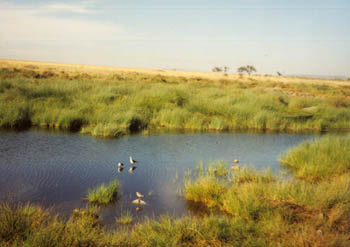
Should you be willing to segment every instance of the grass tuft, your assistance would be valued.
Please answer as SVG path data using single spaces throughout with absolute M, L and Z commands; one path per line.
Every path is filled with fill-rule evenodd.
M 92 203 L 105 204 L 107 204 L 111 202 L 117 198 L 120 187 L 119 183 L 117 180 L 113 180 L 108 184 L 107 185 L 103 184 L 98 187 L 94 189 L 89 190 L 88 195 L 88 201 Z
M 126 212 L 126 213 L 121 216 L 121 217 L 116 219 L 116 222 L 124 225 L 132 223 L 133 219 L 133 217 L 129 211 Z
M 315 141 L 308 141 L 290 150 L 281 158 L 281 162 L 292 172 L 294 176 L 310 181 L 320 181 L 326 179 L 330 179 L 336 176 L 346 173 L 350 171 L 350 138 L 348 134 L 347 136 L 327 136 Z

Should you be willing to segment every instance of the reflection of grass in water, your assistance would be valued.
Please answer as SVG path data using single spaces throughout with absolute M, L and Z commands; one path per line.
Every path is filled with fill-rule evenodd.
M 36 126 L 65 129 L 105 137 L 119 137 L 128 133 L 157 128 L 187 129 L 194 130 L 244 130 L 248 129 L 269 130 L 293 130 L 297 131 L 306 129 L 321 130 L 329 128 L 349 128 L 350 116 L 350 101 L 345 97 L 350 96 L 350 88 L 344 85 L 334 86 L 330 84 L 326 87 L 297 83 L 299 79 L 293 79 L 295 83 L 285 84 L 266 80 L 262 77 L 253 82 L 247 78 L 234 80 L 223 83 L 215 80 L 151 75 L 146 75 L 131 73 L 123 73 L 118 77 L 92 79 L 82 74 L 67 78 L 56 73 L 48 73 L 37 78 L 36 72 L 31 72 L 19 70 L 4 71 L 0 70 L 0 127 L 21 129 Z M 314 80 L 313 83 L 323 83 Z
M 177 170 L 175 174 L 175 175 L 172 181 L 174 183 L 172 184 L 177 184 L 179 180 L 178 174 Z
M 116 222 L 122 224 L 129 224 L 133 221 L 133 217 L 129 211 L 126 212 L 126 213 L 121 216 L 121 217 L 116 219 Z
M 116 179 L 107 184 L 108 185 L 103 184 L 98 187 L 94 189 L 89 190 L 87 199 L 88 197 L 89 202 L 93 203 L 106 204 L 110 203 L 111 202 L 117 197 L 119 188 L 120 187 L 119 183 Z

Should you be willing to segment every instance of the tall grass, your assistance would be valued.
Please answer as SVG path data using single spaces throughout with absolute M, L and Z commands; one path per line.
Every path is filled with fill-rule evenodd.
M 12 205 L 1 203 L 0 206 L 0 243 L 6 243 L 13 244 L 20 243 L 27 239 L 29 235 L 33 234 L 37 228 L 41 225 L 45 223 L 46 218 L 48 217 L 48 213 L 45 212 L 40 208 L 29 205 Z
M 10 206 L 6 204 L 0 204 L 0 246 L 9 246 L 65 247 L 72 246 L 123 246 L 127 247 L 136 246 L 150 247 L 157 246 L 273 246 L 339 246 L 348 247 L 350 237 L 348 216 L 350 212 L 350 175 L 346 174 L 335 179 L 323 181 L 316 184 L 302 181 L 286 182 L 281 180 L 266 173 L 260 174 L 256 172 L 245 171 L 238 181 L 230 175 L 226 177 L 225 191 L 214 191 L 215 197 L 211 202 L 222 211 L 221 215 L 213 213 L 207 216 L 195 217 L 185 216 L 177 219 L 167 216 L 163 216 L 158 219 L 152 219 L 148 218 L 128 228 L 120 226 L 120 222 L 127 223 L 130 219 L 127 215 L 121 217 L 122 221 L 116 221 L 116 230 L 107 230 L 102 227 L 99 215 L 99 208 L 95 207 L 74 210 L 69 220 L 63 221 L 36 206 Z M 202 203 L 209 203 L 203 197 Z M 215 176 L 209 174 L 201 176 Z M 196 189 L 201 190 L 201 186 Z
M 108 184 L 103 184 L 94 189 L 89 190 L 87 198 L 89 202 L 94 203 L 103 204 L 107 204 L 113 201 L 118 195 L 119 190 L 120 186 L 118 181 L 117 180 L 113 180 Z
M 11 206 L 2 203 L 0 206 L 0 246 L 28 246 L 47 247 L 60 246 L 64 247 L 73 246 L 102 246 L 103 239 L 106 234 L 102 230 L 98 214 L 98 209 L 94 207 L 90 207 L 85 209 L 76 209 L 67 221 L 63 221 L 45 211 L 38 206 L 26 205 Z
M 286 181 L 281 178 L 273 176 L 269 170 L 263 173 L 246 169 L 242 169 L 233 174 L 229 174 L 223 182 L 207 170 L 201 173 L 190 181 L 185 181 L 185 196 L 187 200 L 195 201 L 210 207 L 214 207 L 238 221 L 244 222 L 255 227 L 256 231 L 264 236 L 256 237 L 266 240 L 274 246 L 283 243 L 282 246 L 302 246 L 305 241 L 312 241 L 313 246 L 328 246 L 334 244 L 338 246 L 347 246 L 350 235 L 348 218 L 350 214 L 350 172 L 316 183 L 306 182 L 302 180 Z
M 128 224 L 129 224 L 133 221 L 133 217 L 131 213 L 128 211 L 121 216 L 121 217 L 116 219 L 116 223 L 123 224 L 123 225 Z
M 319 181 L 324 179 L 328 179 L 346 173 L 350 171 L 350 135 L 344 136 L 327 136 L 315 141 L 308 141 L 290 150 L 281 158 L 281 162 L 298 178 L 302 178 L 308 181 Z
M 91 78 L 77 75 L 72 78 L 67 78 L 56 75 L 36 78 L 27 71 L 16 70 L 11 72 L 11 76 L 7 77 L 0 73 L 0 128 L 26 128 L 32 125 L 39 126 L 65 129 L 103 137 L 117 137 L 132 132 L 136 132 L 144 129 L 165 128 L 203 130 L 236 130 L 241 129 L 276 130 L 280 131 L 293 130 L 297 131 L 309 129 L 321 131 L 329 129 L 348 129 L 350 121 L 349 97 L 350 89 L 345 86 L 330 86 L 325 87 L 294 83 L 287 84 L 265 81 L 251 82 L 245 79 L 223 82 L 207 79 L 147 75 L 132 73 L 121 73 L 116 77 Z
M 92 205 L 84 209 L 75 209 L 68 220 L 63 221 L 37 206 L 27 205 L 16 206 L 0 203 L 0 246 L 27 246 L 50 247 L 59 246 L 63 247 L 74 246 L 123 246 L 127 247 L 136 246 L 238 246 L 340 246 L 347 247 L 350 239 L 350 173 L 347 169 L 340 175 L 333 175 L 316 183 L 303 180 L 305 179 L 284 180 L 271 174 L 271 171 L 259 172 L 252 169 L 242 169 L 234 172 L 229 169 L 228 165 L 218 162 L 206 167 L 199 165 L 194 173 L 187 173 L 184 185 L 186 199 L 194 201 L 216 209 L 206 216 L 185 216 L 177 219 L 167 216 L 163 216 L 157 219 L 148 218 L 128 228 L 122 225 L 131 223 L 132 219 L 131 215 L 127 213 L 116 220 L 116 230 L 104 229 L 99 216 L 100 207 Z M 96 198 L 103 198 L 113 193 L 102 193 Z M 108 191 L 107 186 L 103 186 L 102 191 Z M 114 189 L 117 183 L 113 181 Z M 332 146 L 335 150 L 339 146 Z

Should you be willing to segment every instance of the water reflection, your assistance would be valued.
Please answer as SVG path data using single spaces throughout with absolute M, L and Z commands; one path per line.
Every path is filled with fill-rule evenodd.
M 83 207 L 87 204 L 83 199 L 86 195 L 89 189 L 116 178 L 120 181 L 122 188 L 122 194 L 117 202 L 108 206 L 101 212 L 106 223 L 113 222 L 124 211 L 129 211 L 137 218 L 147 215 L 152 217 L 164 214 L 179 216 L 187 213 L 198 214 L 205 213 L 207 209 L 186 201 L 179 197 L 177 192 L 182 185 L 182 180 L 184 173 L 187 169 L 193 169 L 201 160 L 206 164 L 213 161 L 220 160 L 232 164 L 235 159 L 239 160 L 241 167 L 245 164 L 253 164 L 260 171 L 269 165 L 274 173 L 280 170 L 278 157 L 290 147 L 316 136 L 310 135 L 282 134 L 205 133 L 199 134 L 168 134 L 144 136 L 140 135 L 127 136 L 120 139 L 100 139 L 82 135 L 63 133 L 50 133 L 39 131 L 18 132 L 10 132 L 0 133 L 0 200 L 38 203 L 47 207 L 52 207 L 57 212 L 68 215 L 75 207 Z M 136 191 L 144 194 L 143 200 L 148 203 L 136 212 L 137 205 L 133 205 L 132 201 L 137 199 Z M 131 167 L 130 156 L 138 161 L 136 169 L 129 173 Z M 118 168 L 118 162 L 124 163 L 123 169 Z

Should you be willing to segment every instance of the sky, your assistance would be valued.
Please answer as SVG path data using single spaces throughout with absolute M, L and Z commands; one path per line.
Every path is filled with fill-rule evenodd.
M 68 1 L 42 0 L 0 0 L 0 58 L 19 59 L 82 64 L 107 65 L 126 67 L 204 71 L 209 71 L 215 66 L 227 66 L 231 68 L 230 72 L 234 73 L 242 65 L 254 65 L 259 74 L 274 74 L 278 71 L 284 74 L 350 76 L 350 0 L 344 0 L 230 0 L 179 0 L 175 1 L 159 0 L 74 0 Z

